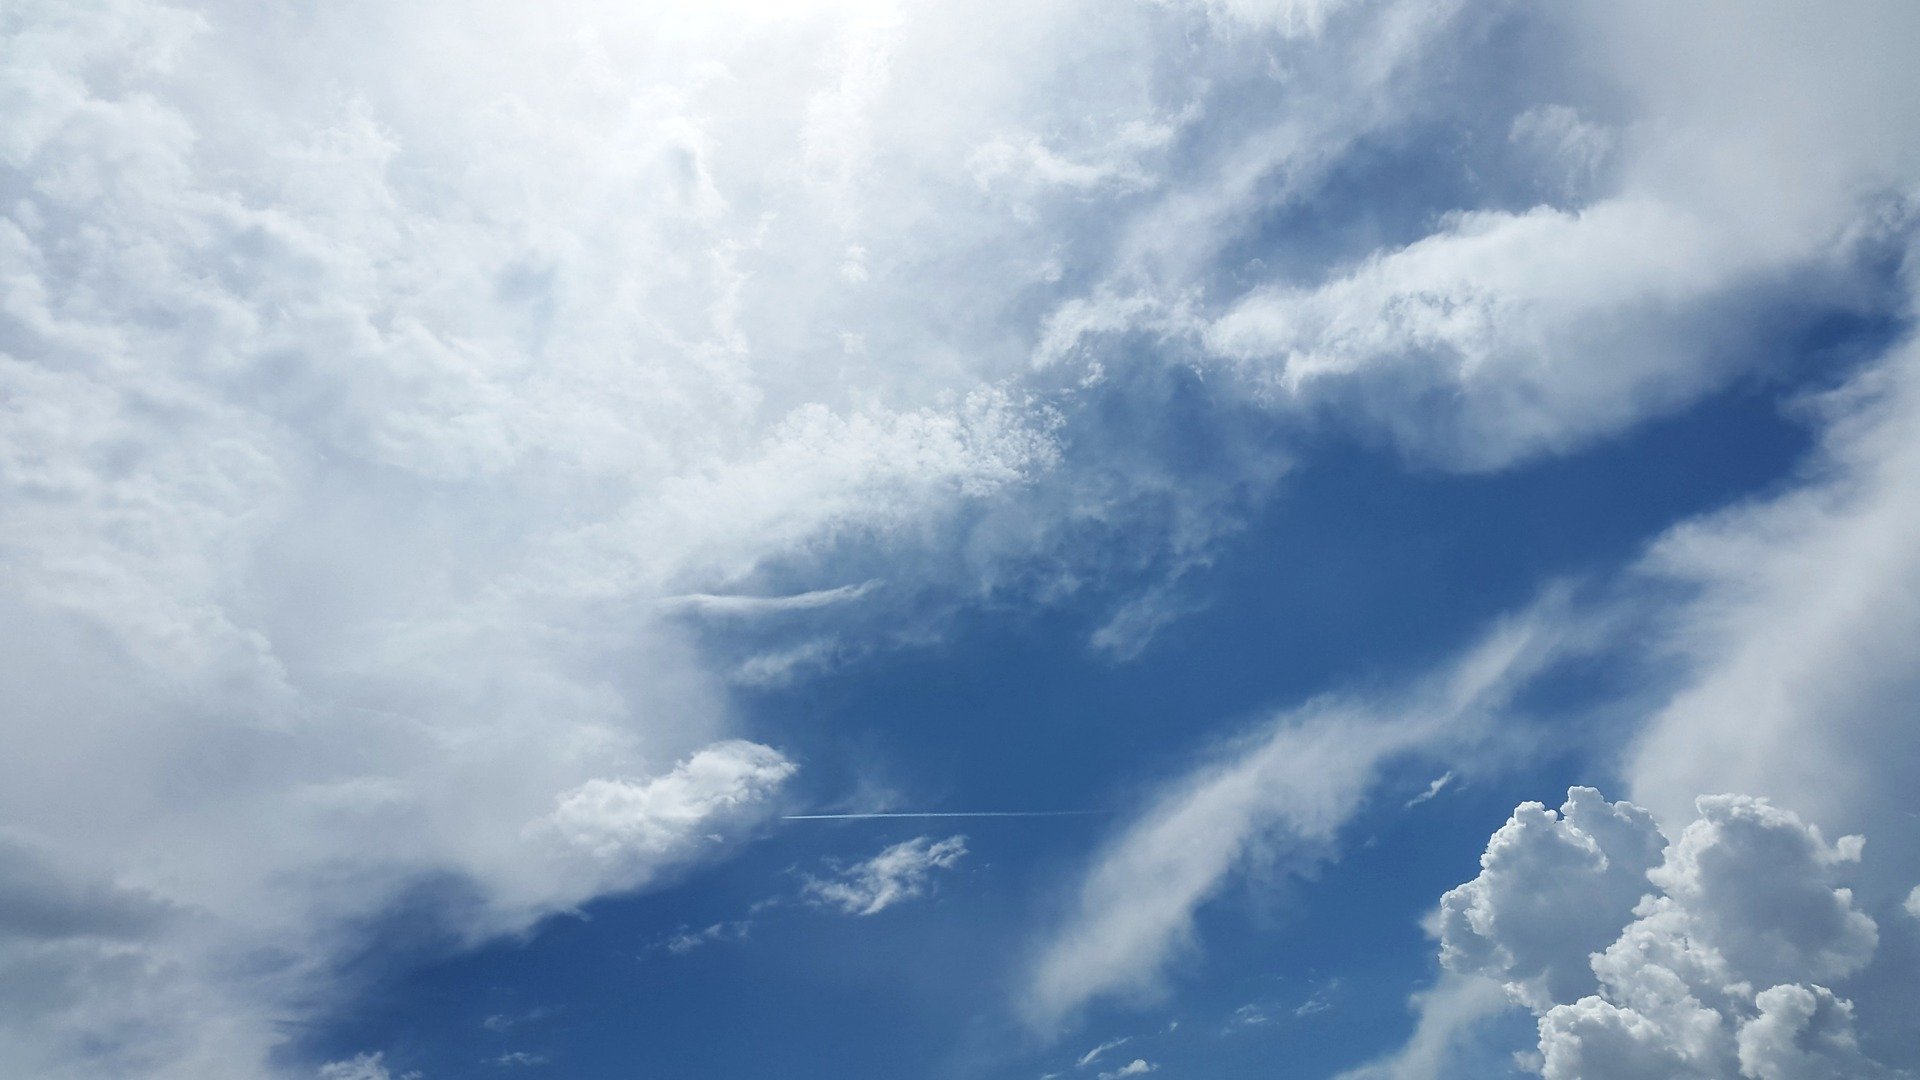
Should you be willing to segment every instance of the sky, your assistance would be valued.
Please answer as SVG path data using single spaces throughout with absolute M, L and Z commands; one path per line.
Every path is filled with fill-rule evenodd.
M 654 1077 L 1166 1080 L 1895 1080 L 1920 1073 L 1920 261 L 1920 7 L 1891 0 L 1564 0 L 716 0 L 661 2 L 15 0 L 0 20 L 0 1075 L 59 1080 L 421 1080 Z

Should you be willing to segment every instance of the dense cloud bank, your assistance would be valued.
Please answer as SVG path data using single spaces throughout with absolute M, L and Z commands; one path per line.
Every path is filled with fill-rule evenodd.
M 1087 647 L 1123 660 L 1194 603 L 1183 582 L 1326 429 L 1387 447 L 1422 468 L 1489 471 L 1574 451 L 1744 379 L 1797 372 L 1791 343 L 1822 317 L 1909 317 L 1915 5 L 1527 4 L 1449 0 L 982 3 L 388 4 L 23 0 L 0 13 L 0 665 L 7 741 L 0 787 L 0 1073 L 254 1079 L 276 1067 L 286 1021 L 324 1012 L 360 926 L 424 896 L 450 938 L 469 943 L 663 880 L 755 831 L 801 775 L 782 748 L 737 737 L 734 688 L 800 678 L 902 640 L 933 641 L 958 605 L 1114 591 Z M 1638 743 L 1633 795 L 1668 816 L 1706 790 L 1748 790 L 1860 830 L 1912 785 L 1916 599 L 1920 403 L 1912 349 L 1872 358 L 1815 408 L 1823 455 L 1790 492 L 1672 532 L 1641 569 L 1672 607 L 1663 655 L 1680 687 Z M 1390 755 L 1464 744 L 1566 634 L 1539 612 L 1392 702 L 1348 697 L 1288 714 L 1181 781 L 1094 860 L 1077 918 L 1037 956 L 1028 1011 L 1053 1024 L 1096 995 L 1151 986 L 1225 876 L 1269 842 L 1327 848 Z M 1849 1011 L 1823 982 L 1861 947 L 1856 932 L 1767 985 L 1698 1006 L 1724 1021 L 1689 1064 L 1842 1053 Z M 1566 1046 L 1636 1046 L 1689 1027 L 1567 959 L 1623 919 L 1624 879 L 1586 867 L 1603 904 L 1557 952 L 1523 949 L 1510 980 L 1560 1007 Z M 1647 924 L 1676 950 L 1752 964 L 1675 876 Z M 1883 837 L 1908 853 L 1871 884 L 1876 902 L 1920 878 L 1911 842 Z M 1636 814 L 1593 808 L 1594 843 L 1648 833 Z M 845 905 L 865 911 L 913 882 L 880 869 Z
M 1753 1080 L 1907 1076 L 1867 1057 L 1855 1024 L 1854 1005 L 1835 990 L 1869 965 L 1878 943 L 1878 926 L 1840 882 L 1863 856 L 1863 838 L 1849 835 L 1829 844 L 1817 828 L 1764 800 L 1730 795 L 1701 797 L 1697 817 L 1669 841 L 1646 811 L 1627 802 L 1609 803 L 1592 788 L 1573 788 L 1558 813 L 1538 803 L 1523 804 L 1489 842 L 1478 877 L 1444 895 L 1437 918 L 1444 963 L 1455 971 L 1492 977 L 1539 1016 L 1538 1068 L 1548 1080 L 1747 1077 Z

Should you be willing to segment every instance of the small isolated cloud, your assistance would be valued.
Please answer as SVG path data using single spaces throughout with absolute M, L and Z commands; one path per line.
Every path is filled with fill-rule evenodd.
M 350 1059 L 324 1064 L 318 1070 L 319 1080 L 420 1080 L 422 1073 L 415 1071 L 399 1074 L 392 1073 L 385 1064 L 383 1054 L 377 1052 L 357 1055 Z
M 1340 987 L 1340 980 L 1335 978 L 1315 989 L 1309 997 L 1291 1010 L 1296 1018 L 1303 1018 L 1328 1011 L 1333 1007 L 1333 997 Z
M 1699 798 L 1696 818 L 1670 843 L 1641 807 L 1607 802 L 1593 789 L 1574 788 L 1558 814 L 1536 803 L 1523 804 L 1490 842 L 1479 877 L 1445 895 L 1439 918 L 1443 961 L 1454 971 L 1491 977 L 1539 1015 L 1540 1070 L 1546 1080 L 1629 1080 L 1642 1077 L 1741 1077 L 1764 1080 L 1819 1076 L 1869 1078 L 1898 1075 L 1863 1055 L 1855 1036 L 1852 1005 L 1827 987 L 1865 968 L 1877 947 L 1877 926 L 1836 880 L 1860 855 L 1860 837 L 1826 842 L 1817 828 L 1764 800 L 1731 794 Z
M 1265 1007 L 1254 1003 L 1248 1003 L 1237 1008 L 1229 1019 L 1226 1030 L 1230 1032 L 1239 1028 L 1263 1026 L 1271 1022 L 1272 1016 Z
M 1405 808 L 1410 809 L 1434 798 L 1454 780 L 1455 775 L 1452 771 L 1448 771 L 1433 780 L 1424 791 L 1414 796 L 1404 804 Z
M 543 1006 L 518 1013 L 506 1013 L 490 1014 L 481 1021 L 481 1026 L 486 1030 L 497 1033 L 504 1033 L 526 1025 L 537 1023 L 552 1017 L 556 1012 L 555 1008 Z
M 1099 1080 L 1120 1080 L 1124 1078 L 1144 1075 L 1156 1071 L 1160 1067 L 1155 1063 L 1151 1063 L 1142 1059 L 1136 1058 L 1125 1065 L 1113 1070 L 1100 1073 Z
M 684 955 L 710 943 L 725 941 L 738 941 L 747 938 L 751 928 L 751 922 L 746 920 L 737 920 L 714 923 L 699 929 L 683 927 L 656 943 L 656 947 L 676 956 Z
M 815 905 L 835 907 L 851 915 L 870 916 L 901 902 L 921 896 L 930 888 L 933 871 L 952 868 L 966 853 L 965 836 L 957 835 L 936 842 L 923 836 L 888 847 L 870 859 L 847 868 L 832 878 L 807 878 L 802 894 Z
M 1120 1047 L 1132 1041 L 1132 1036 L 1126 1036 L 1097 1045 L 1082 1055 L 1076 1062 L 1076 1067 L 1081 1068 L 1089 1067 L 1107 1052 Z
M 749 617 L 819 609 L 860 599 L 879 586 L 879 581 L 871 580 L 859 584 L 806 592 L 773 596 L 699 593 L 677 595 L 663 599 L 660 605 L 670 611 L 709 616 Z
M 488 1060 L 484 1063 L 497 1067 L 508 1068 L 537 1066 L 546 1064 L 547 1060 L 544 1056 L 521 1051 L 513 1051 Z
M 1910 915 L 1916 918 L 1920 918 L 1920 886 L 1916 886 L 1909 894 L 1904 903 L 1904 910 Z
M 548 841 L 559 871 L 547 886 L 564 888 L 569 897 L 630 889 L 644 883 L 662 867 L 694 856 L 727 830 L 747 824 L 764 814 L 768 800 L 797 767 L 770 747 L 741 740 L 727 740 L 698 751 L 666 773 L 647 779 L 593 779 L 559 796 L 551 813 L 527 828 L 528 837 Z

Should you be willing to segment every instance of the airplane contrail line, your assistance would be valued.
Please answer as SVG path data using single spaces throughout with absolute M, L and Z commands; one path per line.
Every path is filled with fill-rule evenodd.
M 1037 811 L 912 812 L 831 813 L 783 815 L 781 820 L 795 821 L 818 820 L 837 820 L 955 818 L 1019 818 L 1105 815 L 1113 812 L 1102 810 L 1041 810 Z

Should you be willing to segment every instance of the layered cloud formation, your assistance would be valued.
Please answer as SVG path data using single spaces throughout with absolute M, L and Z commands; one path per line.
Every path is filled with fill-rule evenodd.
M 366 922 L 415 904 L 467 943 L 663 879 L 755 830 L 799 768 L 781 748 L 739 738 L 734 687 L 798 678 L 898 640 L 930 640 L 953 608 L 986 597 L 1048 602 L 1100 583 L 1122 594 L 1088 646 L 1124 659 L 1190 605 L 1181 581 L 1326 428 L 1390 446 L 1420 467 L 1487 471 L 1574 450 L 1743 379 L 1781 374 L 1819 317 L 1907 318 L 1920 96 L 1912 93 L 1913 5 L 1470 4 L 1454 0 L 1084 3 L 345 4 L 307 10 L 217 1 L 25 0 L 0 21 L 0 668 L 8 739 L 0 789 L 0 1073 L 255 1078 L 271 1068 L 284 1020 L 324 1009 Z M 1586 905 L 1563 935 L 1488 884 L 1487 929 L 1448 938 L 1457 962 L 1513 982 L 1553 1023 L 1544 1067 L 1571 1075 L 1603 1056 L 1773 1079 L 1852 1060 L 1850 1009 L 1829 985 L 1864 964 L 1872 923 L 1830 886 L 1846 851 L 1762 802 L 1692 802 L 1723 789 L 1770 797 L 1832 830 L 1872 832 L 1888 857 L 1861 868 L 1860 903 L 1880 912 L 1920 880 L 1913 830 L 1873 828 L 1911 787 L 1920 645 L 1920 360 L 1905 346 L 1850 362 L 1845 385 L 1808 403 L 1823 449 L 1791 488 L 1668 533 L 1637 570 L 1665 631 L 1643 656 L 1667 681 L 1625 770 L 1631 793 L 1679 838 L 1662 845 L 1647 814 L 1586 796 L 1515 826 L 1499 870 Z M 1261 850 L 1321 857 L 1389 759 L 1479 745 L 1514 691 L 1585 623 L 1548 605 L 1400 695 L 1335 697 L 1262 726 L 1167 788 L 1094 859 L 1074 913 L 1034 959 L 1024 1009 L 1044 1028 L 1100 997 L 1148 988 L 1190 939 L 1193 912 Z M 1735 919 L 1715 860 L 1763 860 L 1764 839 L 1833 922 L 1771 960 Z M 924 843 L 830 896 L 850 910 L 879 911 L 960 852 Z M 1661 850 L 1656 903 L 1642 911 L 1630 879 Z

